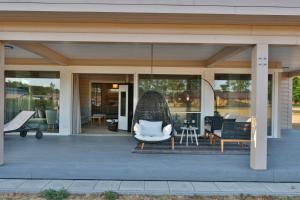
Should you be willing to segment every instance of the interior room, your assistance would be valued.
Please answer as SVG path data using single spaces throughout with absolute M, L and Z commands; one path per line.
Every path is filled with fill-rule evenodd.
M 122 88 L 127 86 L 132 87 L 133 77 L 132 75 L 122 74 L 118 75 L 114 74 L 74 74 L 74 109 L 80 105 L 80 122 L 75 120 L 75 124 L 81 124 L 81 127 L 78 127 L 78 131 L 74 129 L 75 133 L 86 134 L 107 134 L 126 133 L 130 131 L 130 127 L 119 127 L 119 121 L 121 117 L 122 111 L 119 114 L 119 108 L 124 107 L 127 115 L 127 122 L 131 120 L 128 115 L 132 116 L 132 110 L 129 106 L 133 100 L 132 93 L 130 99 L 127 93 L 125 94 L 129 101 L 122 102 Z M 124 106 L 121 104 L 124 103 Z

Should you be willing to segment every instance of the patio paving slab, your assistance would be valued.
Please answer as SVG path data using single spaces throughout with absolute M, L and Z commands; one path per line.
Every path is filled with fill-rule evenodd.
M 145 181 L 145 192 L 148 194 L 157 194 L 155 195 L 164 194 L 168 194 L 170 193 L 169 188 L 168 182 L 166 181 Z
M 97 182 L 98 181 L 92 180 L 75 180 L 69 187 L 68 189 L 70 192 L 81 193 L 90 192 L 88 193 L 93 192 L 94 192 L 94 187 L 96 186 Z M 84 192 L 82 191 L 86 191 Z
M 69 188 L 73 183 L 73 181 L 71 180 L 53 180 L 49 182 L 43 189 L 54 189 L 56 190 L 64 188 L 65 189 L 69 189 Z
M 22 180 L 8 179 L 1 179 L 0 182 L 0 189 L 14 189 L 23 184 L 26 180 Z
M 145 181 L 145 190 L 154 191 L 169 191 L 168 183 L 165 181 Z
M 280 193 L 284 192 L 295 193 L 300 193 L 300 183 L 265 183 L 264 185 L 271 191 L 274 193 Z
M 194 188 L 195 191 L 198 192 L 213 192 L 220 191 L 216 185 L 215 183 L 211 182 L 192 182 L 192 184 Z
M 240 183 L 235 183 L 243 190 L 241 191 L 245 191 L 246 194 L 253 194 L 262 195 L 267 194 L 271 191 L 262 183 L 258 183 L 244 182 L 238 182 Z
M 181 194 L 188 193 L 193 194 L 195 191 L 191 182 L 180 182 L 174 181 L 176 182 L 171 181 L 173 182 L 168 181 L 170 192 L 172 194 Z
M 99 192 L 112 191 L 118 191 L 120 188 L 121 181 L 99 181 L 94 188 L 94 190 L 98 192 L 99 190 Z
M 145 182 L 143 181 L 122 181 L 120 185 L 120 191 L 144 191 L 145 189 Z
M 26 180 L 25 182 L 18 187 L 17 188 L 17 192 L 38 192 L 42 191 L 42 189 L 51 181 L 49 180 Z
M 242 191 L 242 189 L 239 185 L 238 183 L 234 182 L 217 182 L 215 183 L 218 188 L 221 192 L 232 192 L 233 194 L 238 193 Z

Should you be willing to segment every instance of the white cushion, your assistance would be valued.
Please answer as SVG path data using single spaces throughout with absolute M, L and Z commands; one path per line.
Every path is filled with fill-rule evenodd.
M 163 135 L 163 134 L 160 136 L 152 136 L 136 135 L 134 136 L 136 139 L 147 142 L 147 141 L 150 142 L 156 142 L 166 140 L 170 138 L 172 136 L 170 135 Z
M 163 128 L 163 135 L 169 136 L 171 134 L 172 130 L 172 126 L 173 125 L 169 124 Z
M 227 118 L 231 116 L 229 115 L 231 114 L 227 113 L 222 117 L 225 119 L 229 119 Z
M 141 130 L 140 134 L 144 136 L 161 136 L 163 135 L 162 130 L 162 121 L 153 122 L 144 120 L 140 120 L 139 123 Z
M 227 113 L 228 114 L 225 114 L 223 118 L 226 119 L 235 119 L 238 117 L 236 115 Z
M 205 130 L 210 131 L 211 131 L 211 125 L 210 124 L 206 124 L 205 126 Z
M 246 121 L 250 118 L 249 117 L 243 116 L 237 116 L 236 121 L 237 122 L 248 122 Z
M 4 132 L 7 132 L 16 130 L 22 127 L 35 113 L 35 111 L 22 111 L 15 117 L 10 121 L 8 123 L 4 124 Z
M 214 135 L 215 135 L 221 138 L 221 130 L 214 130 Z
M 141 128 L 139 124 L 137 123 L 135 123 L 134 128 L 133 128 L 135 133 L 137 134 L 141 134 Z

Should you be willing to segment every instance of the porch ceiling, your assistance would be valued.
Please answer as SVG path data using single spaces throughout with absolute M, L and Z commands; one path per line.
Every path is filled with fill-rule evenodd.
M 151 45 L 139 43 L 89 43 L 67 42 L 11 42 L 7 43 L 6 54 L 6 64 L 38 64 L 79 65 L 91 65 L 144 66 L 149 66 L 151 58 Z M 251 53 L 251 46 L 233 45 L 192 44 L 153 44 L 153 57 L 155 66 L 184 66 L 207 67 L 250 67 Z M 300 68 L 300 61 L 298 56 L 300 52 L 300 47 L 292 46 L 270 46 L 270 51 L 269 59 L 271 68 L 278 68 L 283 67 L 291 69 L 289 70 Z

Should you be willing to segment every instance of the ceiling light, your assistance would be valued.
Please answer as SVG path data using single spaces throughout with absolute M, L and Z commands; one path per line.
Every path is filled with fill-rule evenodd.
M 113 89 L 118 89 L 119 87 L 120 86 L 116 83 L 113 83 L 112 86 Z

